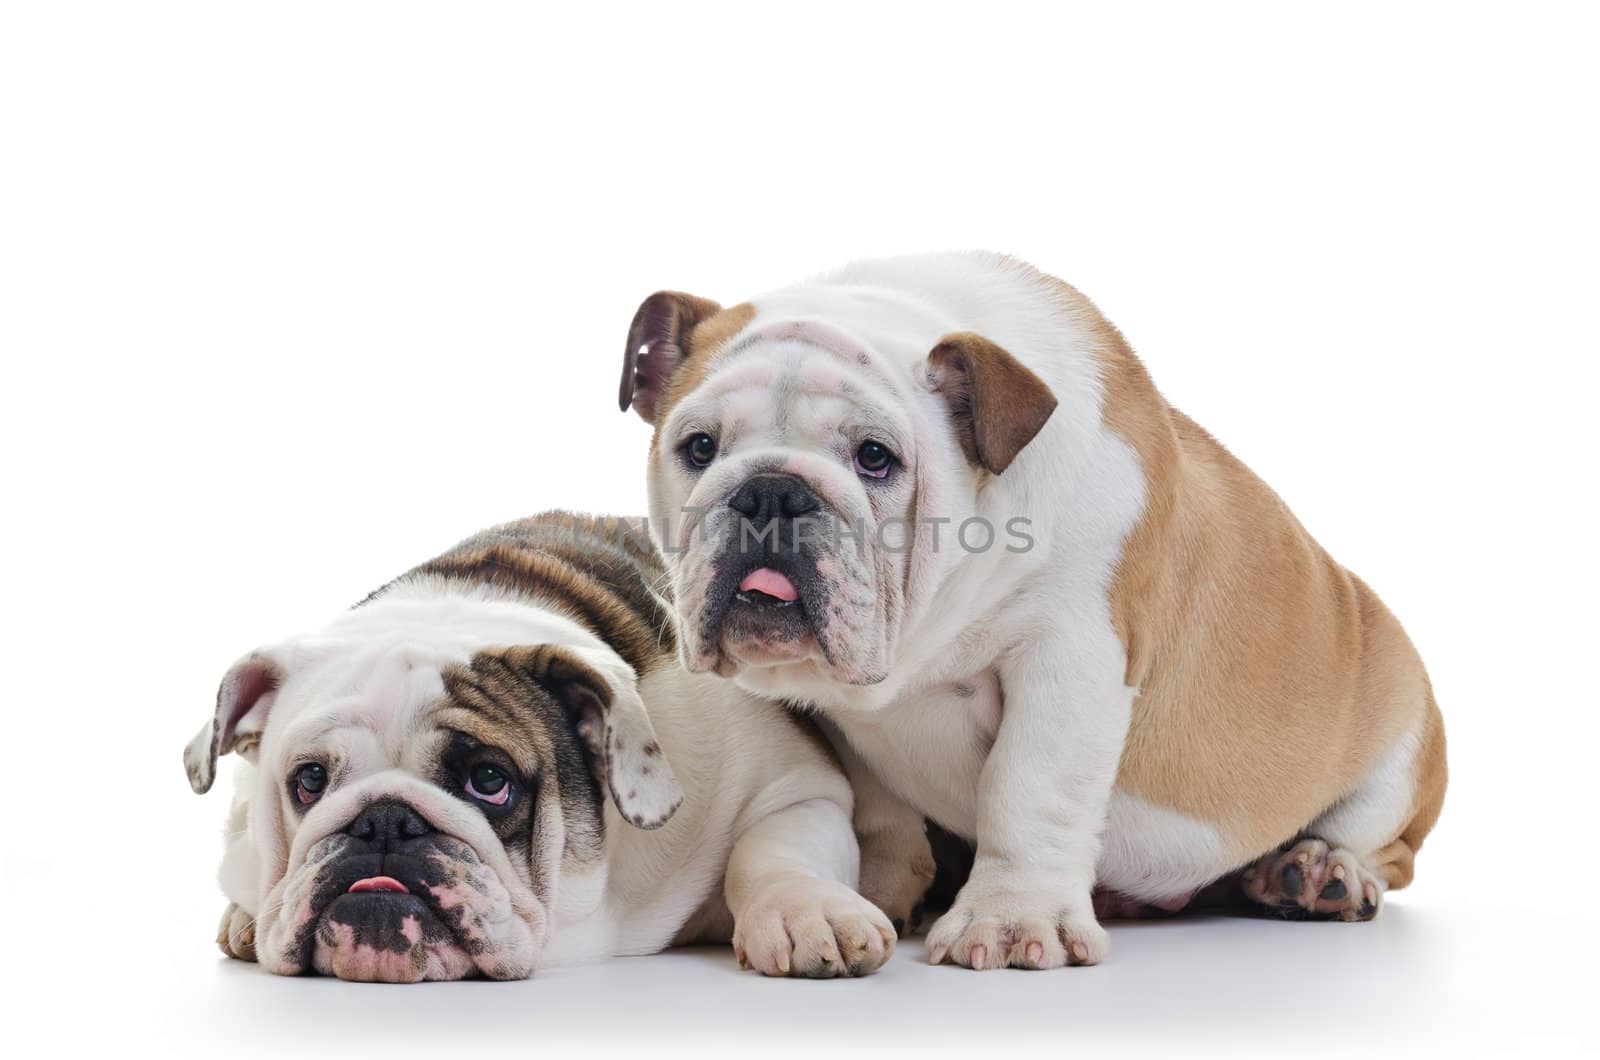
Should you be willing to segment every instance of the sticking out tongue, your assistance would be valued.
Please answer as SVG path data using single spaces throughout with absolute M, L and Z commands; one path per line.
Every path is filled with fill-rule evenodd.
M 347 893 L 386 892 L 409 894 L 409 890 L 403 883 L 389 876 L 378 876 L 360 880 L 350 885 Z
M 783 574 L 770 568 L 759 568 L 746 575 L 739 585 L 740 592 L 756 591 L 784 602 L 791 602 L 797 599 L 798 594 L 791 580 Z

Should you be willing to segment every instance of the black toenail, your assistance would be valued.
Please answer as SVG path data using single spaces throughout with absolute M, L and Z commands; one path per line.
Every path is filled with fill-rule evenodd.
M 1338 900 L 1346 898 L 1348 893 L 1345 881 L 1336 878 L 1328 884 L 1322 891 L 1320 897 L 1325 900 Z
M 1377 909 L 1374 903 L 1364 900 L 1358 913 L 1359 918 L 1363 920 L 1367 920 L 1371 919 L 1376 915 Z
M 890 922 L 897 936 L 903 935 L 905 928 L 905 921 L 901 918 L 895 918 Z
M 1291 864 L 1283 870 L 1280 887 L 1281 892 L 1287 896 L 1294 897 L 1298 896 L 1303 888 L 1304 880 L 1303 873 L 1297 865 Z

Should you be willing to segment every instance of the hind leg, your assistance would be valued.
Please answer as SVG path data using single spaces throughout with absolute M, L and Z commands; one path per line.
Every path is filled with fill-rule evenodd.
M 1299 840 L 1262 858 L 1242 873 L 1245 895 L 1276 912 L 1324 919 L 1367 920 L 1378 914 L 1386 891 L 1405 887 L 1413 878 L 1415 854 L 1440 813 L 1446 781 L 1443 724 L 1430 692 L 1422 724 L 1397 741 L 1359 786 L 1309 825 Z
M 1379 912 L 1386 884 L 1349 849 L 1331 847 L 1322 839 L 1307 838 L 1262 859 L 1245 871 L 1241 881 L 1247 896 L 1284 916 L 1354 921 L 1372 919 Z

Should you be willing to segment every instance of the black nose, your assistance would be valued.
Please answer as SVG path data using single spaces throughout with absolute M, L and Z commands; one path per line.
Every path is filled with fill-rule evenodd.
M 346 829 L 347 833 L 356 838 L 382 847 L 386 850 L 395 848 L 405 841 L 429 834 L 433 829 L 426 820 L 409 806 L 396 800 L 381 800 L 368 805 Z
M 727 502 L 731 508 L 758 525 L 764 525 L 779 517 L 794 518 L 820 509 L 821 503 L 804 481 L 795 476 L 783 474 L 763 474 L 751 477 L 737 489 Z

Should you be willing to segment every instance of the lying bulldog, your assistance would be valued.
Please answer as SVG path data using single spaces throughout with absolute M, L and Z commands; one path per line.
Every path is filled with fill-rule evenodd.
M 1364 921 L 1413 876 L 1413 858 L 1440 811 L 1446 778 L 1443 726 L 1421 662 L 1398 622 L 1363 582 L 1332 561 L 1268 488 L 1206 432 L 1165 402 L 1120 334 L 1076 290 L 1018 261 L 990 254 L 948 254 L 869 262 L 726 309 L 700 297 L 661 291 L 640 305 L 628 337 L 619 398 L 655 427 L 649 462 L 652 529 L 667 546 L 687 668 L 724 675 L 765 696 L 813 704 L 836 731 L 856 788 L 864 892 L 897 918 L 905 916 L 931 873 L 923 815 L 977 845 L 970 879 L 928 936 L 930 959 L 979 968 L 1097 963 L 1108 952 L 1091 893 L 1098 883 L 1124 909 L 1131 902 L 1173 911 L 1231 872 L 1251 901 L 1299 915 Z
M 716 678 L 685 674 L 677 664 L 670 611 L 651 589 L 665 577 L 645 538 L 634 543 L 623 526 L 554 513 L 487 531 L 393 582 L 319 632 L 261 648 L 235 665 L 222 680 L 215 714 L 184 752 L 195 791 L 209 790 L 219 755 L 237 751 L 255 767 L 241 769 L 220 881 L 230 902 L 218 940 L 225 952 L 289 976 L 310 970 L 362 981 L 527 977 L 536 968 L 608 955 L 652 953 L 675 943 L 732 939 L 740 963 L 770 975 L 824 976 L 869 974 L 889 958 L 895 934 L 883 914 L 854 892 L 859 854 L 850 827 L 851 790 L 822 742 L 785 713 Z

